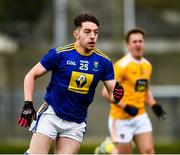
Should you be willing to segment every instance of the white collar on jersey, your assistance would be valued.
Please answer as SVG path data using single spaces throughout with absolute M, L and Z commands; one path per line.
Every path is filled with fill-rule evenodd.
M 128 52 L 127 56 L 134 62 L 140 64 L 138 63 L 142 63 L 143 59 L 143 57 L 139 60 L 135 59 L 130 52 L 129 54 Z

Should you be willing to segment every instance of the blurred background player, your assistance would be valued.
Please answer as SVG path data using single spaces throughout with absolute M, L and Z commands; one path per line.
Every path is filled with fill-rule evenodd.
M 149 61 L 143 57 L 144 53 L 145 39 L 145 31 L 139 28 L 135 28 L 128 31 L 125 37 L 126 45 L 128 53 L 114 64 L 115 79 L 121 83 L 124 88 L 125 92 L 124 96 L 121 101 L 121 104 L 124 104 L 125 108 L 124 109 L 118 106 L 112 104 L 110 109 L 109 120 L 109 130 L 111 138 L 107 138 L 100 146 L 96 148 L 95 153 L 99 153 L 128 154 L 133 152 L 131 147 L 133 139 L 140 153 L 145 154 L 151 154 L 155 153 L 153 143 L 152 127 L 151 122 L 145 110 L 145 103 L 149 105 L 153 110 L 159 119 L 165 118 L 166 114 L 161 105 L 157 104 L 150 90 L 150 80 L 152 72 L 152 67 Z M 102 90 L 102 94 L 106 100 L 110 102 L 110 98 L 105 87 Z M 128 110 L 127 107 L 135 107 Z
M 85 13 L 77 16 L 74 20 L 75 29 L 73 34 L 76 40 L 76 42 L 65 46 L 52 49 L 26 74 L 24 82 L 24 99 L 25 103 L 21 114 L 18 120 L 19 125 L 25 127 L 30 125 L 32 118 L 36 120 L 36 112 L 33 106 L 33 94 L 35 86 L 35 80 L 49 71 L 52 71 L 52 75 L 44 98 L 45 102 L 38 113 L 37 120 L 32 123 L 31 128 L 34 133 L 31 139 L 29 153 L 32 154 L 37 154 L 39 153 L 48 154 L 52 142 L 55 141 L 55 153 L 60 154 L 71 154 L 78 153 L 81 143 L 84 137 L 84 133 L 86 132 L 86 126 L 87 110 L 94 97 L 95 89 L 99 81 L 102 80 L 111 97 L 111 101 L 114 102 L 114 96 L 119 101 L 123 95 L 123 89 L 114 79 L 114 72 L 112 63 L 108 57 L 95 47 L 98 36 L 99 26 L 99 21 L 95 16 Z

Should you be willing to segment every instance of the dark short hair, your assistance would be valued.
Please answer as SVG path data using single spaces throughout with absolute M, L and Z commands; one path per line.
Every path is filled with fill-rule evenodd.
M 90 22 L 94 23 L 99 27 L 100 24 L 99 21 L 94 15 L 86 13 L 81 13 L 83 14 L 80 14 L 74 18 L 74 24 L 75 28 L 80 27 L 81 27 L 83 22 Z
M 130 30 L 126 33 L 125 38 L 126 43 L 130 42 L 129 41 L 130 36 L 133 34 L 139 33 L 143 35 L 144 38 L 146 34 L 145 30 L 144 30 L 141 28 L 134 28 Z

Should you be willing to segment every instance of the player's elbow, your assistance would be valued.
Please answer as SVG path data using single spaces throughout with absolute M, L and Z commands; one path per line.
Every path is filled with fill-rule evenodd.
M 31 81 L 36 79 L 35 73 L 34 75 L 30 70 L 25 76 L 24 81 L 25 82 Z

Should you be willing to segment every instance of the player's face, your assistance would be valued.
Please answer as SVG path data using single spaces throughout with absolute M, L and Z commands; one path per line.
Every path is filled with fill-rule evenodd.
M 83 22 L 81 27 L 77 28 L 77 30 L 75 30 L 75 37 L 78 45 L 81 50 L 83 50 L 83 52 L 88 52 L 95 48 L 97 39 L 98 37 L 98 27 L 95 23 L 89 22 Z
M 143 57 L 144 51 L 144 43 L 145 45 L 144 40 L 144 38 L 142 34 L 140 33 L 133 33 L 135 34 L 131 34 L 129 38 L 129 40 L 127 44 L 127 49 L 128 47 L 129 52 L 131 52 L 132 56 L 137 59 L 141 59 L 142 55 Z

